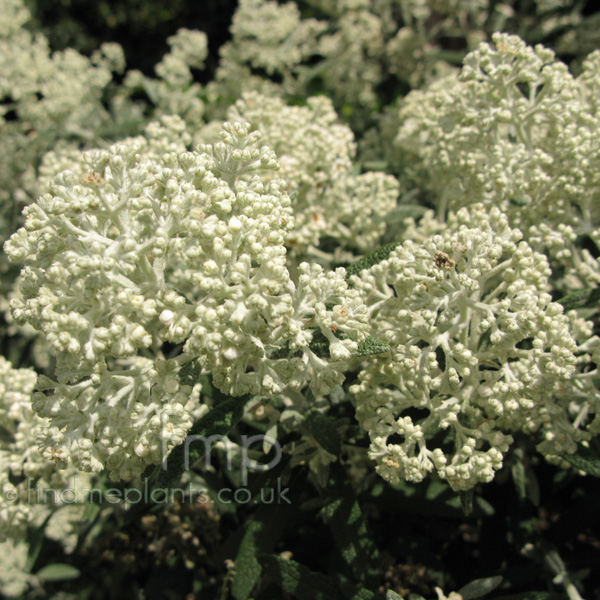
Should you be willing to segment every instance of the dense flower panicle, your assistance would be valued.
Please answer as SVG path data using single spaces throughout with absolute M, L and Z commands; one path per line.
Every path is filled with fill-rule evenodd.
M 224 246 L 237 235 L 249 249 L 248 259 L 262 263 L 274 252 L 282 254 L 283 233 L 291 224 L 289 205 L 276 182 L 270 184 L 274 194 L 263 193 L 256 180 L 239 184 L 240 190 L 233 190 L 225 179 L 233 183 L 239 174 L 275 164 L 271 153 L 240 147 L 228 152 L 226 144 L 216 145 L 213 156 L 206 151 L 194 153 L 164 153 L 165 143 L 152 143 L 165 128 L 149 127 L 148 138 L 136 138 L 106 150 L 86 153 L 87 173 L 79 167 L 56 176 L 51 192 L 26 209 L 26 225 L 5 244 L 9 259 L 25 261 L 21 284 L 23 299 L 12 302 L 15 319 L 28 322 L 46 334 L 59 359 L 59 372 L 65 362 L 65 370 L 93 370 L 105 355 L 117 358 L 134 355 L 139 348 L 152 346 L 154 336 L 177 344 L 189 338 L 194 312 L 193 294 L 227 286 L 222 279 L 224 265 L 212 265 L 215 260 L 232 267 L 229 277 L 235 279 L 234 272 L 244 273 L 246 256 L 240 247 L 235 254 Z M 182 122 L 166 119 L 170 127 L 181 130 Z M 239 235 L 243 227 L 248 235 Z M 171 320 L 168 311 L 176 312 Z
M 119 101 L 124 102 L 137 92 L 145 93 L 153 106 L 155 116 L 168 115 L 179 115 L 190 125 L 197 126 L 201 123 L 205 110 L 205 105 L 202 99 L 203 87 L 195 81 L 191 69 L 203 69 L 205 60 L 208 54 L 208 42 L 206 33 L 182 28 L 166 39 L 171 49 L 155 67 L 156 78 L 149 77 L 137 70 L 128 71 L 119 94 Z
M 298 2 L 277 3 L 271 0 L 241 0 L 233 19 L 231 29 L 232 39 L 221 48 L 221 58 L 215 79 L 208 87 L 208 93 L 216 105 L 225 97 L 230 103 L 247 91 L 254 90 L 273 96 L 309 96 L 313 89 L 323 89 L 339 109 L 345 108 L 352 121 L 361 127 L 369 120 L 366 114 L 378 105 L 378 88 L 393 76 L 414 87 L 428 80 L 434 75 L 452 68 L 440 54 L 439 38 L 446 34 L 464 39 L 466 48 L 474 48 L 479 41 L 485 39 L 484 24 L 489 14 L 488 1 L 431 2 L 427 0 L 412 2 L 352 0 L 326 1 L 308 0 L 310 17 L 303 17 Z M 270 79 L 260 75 L 265 72 Z
M 15 552 L 14 562 L 3 560 L 3 569 L 12 564 L 15 571 L 8 580 L 4 573 L 0 573 L 0 580 L 3 592 L 25 586 L 29 577 L 17 567 L 22 546 L 26 548 L 25 540 L 28 527 L 39 527 L 46 522 L 46 536 L 60 542 L 66 548 L 73 549 L 75 521 L 80 517 L 80 507 L 63 506 L 61 511 L 54 512 L 61 494 L 73 488 L 73 480 L 77 472 L 72 468 L 66 471 L 57 471 L 55 465 L 44 460 L 35 443 L 36 428 L 47 425 L 47 421 L 36 414 L 32 406 L 32 394 L 36 381 L 36 373 L 30 369 L 16 369 L 4 357 L 0 358 L 0 553 L 10 549 Z M 79 475 L 81 485 L 87 481 L 85 476 Z M 56 526 L 60 518 L 61 526 Z
M 377 461 L 377 471 L 390 482 L 403 478 L 418 482 L 433 471 L 457 489 L 466 489 L 492 479 L 512 441 L 511 433 L 518 431 L 540 436 L 544 441 L 537 447 L 552 460 L 562 454 L 575 452 L 578 442 L 590 439 L 583 419 L 572 420 L 573 402 L 585 403 L 567 390 L 576 371 L 578 349 L 561 306 L 552 302 L 547 290 L 549 271 L 546 257 L 531 250 L 519 230 L 510 227 L 505 216 L 496 207 L 487 212 L 481 204 L 450 215 L 443 233 L 426 239 L 421 245 L 407 240 L 384 261 L 351 280 L 355 288 L 362 290 L 377 334 L 391 345 L 390 358 L 381 358 L 361 371 L 360 382 L 353 389 L 357 404 L 357 417 L 371 437 L 371 457 Z M 589 414 L 598 412 L 598 402 L 588 405 Z
M 139 477 L 147 465 L 159 463 L 173 446 L 182 443 L 196 412 L 197 391 L 177 383 L 181 366 L 198 357 L 221 391 L 235 395 L 252 394 L 274 395 L 289 385 L 298 387 L 310 381 L 316 394 L 324 394 L 341 382 L 351 350 L 367 335 L 366 308 L 346 283 L 343 270 L 331 275 L 315 272 L 310 285 L 295 286 L 287 269 L 285 241 L 294 224 L 286 183 L 257 173 L 278 168 L 278 161 L 270 148 L 256 146 L 262 135 L 242 122 L 225 123 L 220 142 L 185 151 L 189 142 L 182 119 L 167 117 L 147 127 L 146 135 L 82 154 L 72 168 L 57 174 L 48 186 L 50 191 L 26 209 L 26 223 L 4 246 L 9 259 L 25 263 L 20 278 L 20 295 L 10 302 L 14 319 L 43 333 L 56 357 L 56 380 L 41 377 L 33 405 L 38 414 L 49 421 L 35 430 L 44 457 L 64 467 L 71 463 L 81 470 L 97 472 L 107 467 L 113 479 Z M 329 358 L 318 358 L 308 347 L 313 336 L 298 332 L 310 323 L 328 339 Z M 181 345 L 181 354 L 167 361 L 160 349 L 166 343 Z M 286 341 L 301 356 L 273 359 Z M 331 331 L 339 331 L 346 338 L 340 341 Z M 60 160 L 47 164 L 49 173 Z
M 71 49 L 52 53 L 45 37 L 40 34 L 34 35 L 22 26 L 31 18 L 22 1 L 2 1 L 0 5 L 0 120 L 2 127 L 0 147 L 5 158 L 0 169 L 0 202 L 7 207 L 12 193 L 19 188 L 23 177 L 32 170 L 32 165 L 61 138 L 67 137 L 87 139 L 106 122 L 108 115 L 102 104 L 102 95 L 111 81 L 113 71 L 122 71 L 125 65 L 123 51 L 117 44 L 105 44 L 90 59 Z M 4 120 L 5 115 L 13 110 L 19 119 Z
M 435 191 L 439 214 L 478 202 L 500 207 L 538 250 L 550 253 L 556 268 L 570 270 L 583 286 L 600 282 L 600 264 L 573 242 L 578 235 L 590 236 L 598 246 L 600 213 L 597 197 L 600 148 L 596 133 L 600 125 L 594 90 L 599 55 L 593 54 L 584 62 L 583 73 L 575 80 L 564 64 L 556 60 L 552 51 L 539 45 L 532 49 L 516 36 L 498 33 L 493 36 L 494 45 L 484 44 L 466 57 L 461 74 L 437 81 L 424 91 L 414 91 L 403 101 L 400 113 L 402 124 L 395 141 L 409 172 L 421 187 Z M 560 233 L 548 239 L 548 229 Z
M 8 540 L 4 542 L 0 542 L 0 559 L 1 563 L 0 572 L 0 588 L 5 596 L 9 598 L 19 598 L 29 588 L 29 584 L 34 580 L 26 568 L 29 550 L 29 545 L 24 541 Z
M 600 52 L 588 56 L 577 79 L 543 46 L 530 47 L 517 36 L 495 33 L 492 44 L 480 43 L 490 15 L 487 1 L 308 0 L 315 16 L 306 17 L 294 2 L 241 0 L 215 81 L 205 87 L 194 80 L 193 69 L 202 69 L 209 50 L 205 33 L 182 29 L 169 39 L 170 51 L 156 67 L 156 79 L 132 70 L 106 101 L 113 72 L 125 70 L 121 47 L 108 43 L 88 59 L 71 50 L 51 54 L 46 39 L 22 29 L 29 15 L 18 0 L 5 0 L 0 11 L 0 119 L 5 126 L 0 142 L 10 160 L 0 169 L 0 200 L 39 198 L 24 210 L 25 224 L 3 245 L 8 259 L 23 266 L 10 302 L 14 323 L 40 333 L 52 354 L 33 392 L 34 371 L 15 369 L 0 356 L 0 420 L 7 437 L 0 450 L 3 464 L 1 510 L 13 525 L 3 533 L 14 537 L 43 513 L 5 499 L 25 492 L 7 473 L 62 488 L 75 469 L 93 474 L 106 470 L 113 480 L 135 480 L 183 441 L 201 412 L 200 388 L 179 377 L 186 365 L 198 364 L 223 394 L 255 396 L 253 407 L 274 396 L 293 407 L 345 396 L 341 386 L 350 367 L 359 373 L 353 392 L 358 420 L 371 438 L 369 454 L 385 479 L 419 481 L 434 473 L 461 491 L 492 479 L 517 435 L 530 435 L 549 462 L 560 463 L 600 431 L 600 342 L 593 330 L 594 307 L 565 313 L 550 295 L 600 285 L 598 100 Z M 438 79 L 401 100 L 396 150 L 402 162 L 401 180 L 384 172 L 362 172 L 352 128 L 341 123 L 334 107 L 362 134 L 389 73 L 410 86 Z M 437 56 L 439 38 L 450 32 L 472 49 L 459 73 Z M 351 263 L 392 237 L 403 214 L 418 214 L 403 223 L 403 241 L 380 262 L 361 270 Z M 415 186 L 429 197 L 438 212 L 398 205 L 399 190 Z M 324 450 L 311 465 L 322 477 L 333 455 Z M 126 121 L 131 136 L 110 144 Z M 202 119 L 225 114 L 228 120 L 222 127 Z M 134 100 L 141 91 L 148 97 L 148 107 Z
M 4 357 L 0 357 L 0 425 L 2 429 L 2 438 L 0 442 L 0 542 L 4 541 L 7 535 L 13 535 L 24 527 L 31 517 L 32 508 L 15 501 L 19 496 L 19 490 L 11 480 L 11 474 L 18 477 L 24 474 L 31 476 L 48 470 L 48 465 L 44 463 L 35 446 L 31 447 L 32 430 L 40 420 L 31 408 L 31 396 L 36 380 L 35 372 L 28 369 L 15 369 Z
M 16 598 L 34 596 L 68 564 L 40 565 L 38 540 L 56 540 L 67 555 L 90 545 L 110 514 L 118 517 L 131 498 L 103 513 L 90 529 L 91 493 L 113 497 L 107 480 L 131 482 L 133 492 L 150 491 L 162 462 L 171 481 L 174 450 L 216 421 L 215 433 L 232 424 L 228 406 L 244 421 L 214 447 L 226 453 L 227 469 L 259 470 L 271 468 L 247 455 L 247 442 L 262 440 L 262 453 L 286 454 L 286 473 L 301 466 L 311 483 L 323 490 L 342 472 L 355 493 L 369 492 L 376 473 L 392 485 L 434 479 L 462 492 L 493 480 L 506 463 L 521 496 L 534 491 L 529 474 L 533 448 L 550 464 L 587 471 L 600 431 L 600 305 L 600 50 L 582 60 L 590 41 L 575 39 L 593 20 L 563 0 L 285 0 L 239 0 L 216 66 L 205 33 L 183 28 L 167 39 L 169 49 L 151 75 L 126 69 L 121 46 L 108 42 L 87 57 L 72 49 L 53 52 L 45 35 L 33 32 L 25 0 L 0 0 L 0 244 L 0 340 L 11 361 L 0 355 L 0 594 Z M 527 46 L 532 39 L 550 40 L 559 56 L 575 56 L 576 76 L 545 46 Z M 196 466 L 181 477 L 181 484 L 205 483 Z M 199 83 L 196 70 L 216 70 L 212 82 Z M 569 581 L 562 565 L 553 583 Z M 202 563 L 184 560 L 202 576 Z M 348 402 L 355 408 L 356 422 L 348 418 Z M 180 518 L 182 536 L 190 532 Z
M 310 247 L 317 249 L 324 239 L 334 239 L 339 247 L 358 253 L 364 253 L 377 246 L 385 229 L 385 217 L 396 205 L 399 185 L 395 177 L 379 172 L 357 174 L 352 161 L 356 151 L 353 133 L 348 126 L 340 124 L 330 99 L 322 96 L 308 98 L 306 106 L 286 106 L 280 98 L 270 98 L 254 92 L 244 94 L 228 112 L 228 119 L 248 121 L 263 134 L 265 142 L 276 152 L 280 163 L 280 176 L 287 181 L 291 192 L 295 192 L 293 203 L 295 226 L 286 239 L 293 257 L 305 256 Z
M 33 33 L 24 27 L 30 19 L 30 15 L 22 0 L 3 0 L 0 4 L 0 153 L 3 158 L 0 164 L 0 245 L 17 228 L 23 207 L 31 201 L 30 188 L 35 186 L 35 168 L 42 155 L 66 137 L 75 145 L 95 138 L 113 119 L 104 103 L 115 71 L 121 73 L 125 66 L 123 52 L 119 44 L 105 43 L 88 58 L 69 48 L 53 53 L 46 38 L 40 33 Z M 13 273 L 4 256 L 0 254 L 0 312 L 6 312 L 5 296 L 9 294 L 13 280 Z
M 99 471 L 106 463 L 114 477 L 128 478 L 143 471 L 145 463 L 158 463 L 167 449 L 181 442 L 191 424 L 190 389 L 178 388 L 174 370 L 194 356 L 203 356 L 211 366 L 228 359 L 251 339 L 264 344 L 291 305 L 290 285 L 285 263 L 284 233 L 294 224 L 282 181 L 272 180 L 265 186 L 252 173 L 259 169 L 278 167 L 272 151 L 255 147 L 259 133 L 250 134 L 244 124 L 226 124 L 222 143 L 186 153 L 182 120 L 165 118 L 162 124 L 150 125 L 146 137 L 132 139 L 102 151 L 89 152 L 71 169 L 56 175 L 48 193 L 26 209 L 26 225 L 5 244 L 8 258 L 25 262 L 20 283 L 21 296 L 11 303 L 16 321 L 30 324 L 44 333 L 57 360 L 57 382 L 46 380 L 34 403 L 37 411 L 50 419 L 50 426 L 40 428 L 37 436 L 46 456 L 65 466 L 68 457 L 83 470 Z M 165 342 L 180 344 L 187 341 L 185 358 L 174 364 L 162 360 L 159 347 Z M 135 359 L 140 351 L 156 359 Z M 225 326 L 232 319 L 234 330 Z

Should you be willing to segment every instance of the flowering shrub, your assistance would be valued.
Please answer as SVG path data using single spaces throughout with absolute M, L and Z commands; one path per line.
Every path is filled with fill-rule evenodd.
M 576 77 L 551 49 L 509 33 L 487 34 L 503 25 L 510 29 L 523 7 L 483 2 L 240 1 L 213 80 L 200 82 L 196 76 L 212 59 L 209 33 L 183 28 L 166 40 L 170 48 L 151 74 L 126 69 L 122 48 L 111 42 L 88 58 L 71 49 L 52 53 L 45 38 L 24 28 L 29 13 L 18 0 L 0 0 L 0 144 L 7 158 L 0 169 L 3 246 L 0 343 L 0 549 L 15 578 L 0 569 L 0 591 L 5 597 L 99 598 L 103 595 L 155 593 L 180 598 L 199 593 L 225 598 L 357 598 L 398 597 L 478 598 L 497 589 L 524 600 L 546 583 L 575 600 L 595 585 L 592 577 L 572 575 L 559 554 L 576 543 L 598 544 L 579 514 L 591 515 L 600 470 L 600 229 L 598 121 L 599 53 L 589 54 Z M 575 8 L 541 1 L 534 4 L 546 35 L 586 21 Z M 520 552 L 499 564 L 484 543 L 465 551 L 484 521 L 511 534 L 502 543 Z M 575 530 L 558 514 L 562 537 L 548 524 L 552 490 L 568 490 L 576 507 Z M 415 514 L 460 523 L 461 543 L 440 521 L 414 526 Z M 549 575 L 521 576 L 523 561 L 543 562 Z M 473 570 L 449 568 L 456 543 Z M 323 555 L 305 547 L 312 537 L 327 549 Z M 112 572 L 129 563 L 132 580 Z M 152 564 L 166 577 L 145 580 Z M 525 18 L 523 34 L 538 30 Z M 385 91 L 394 82 L 397 99 Z

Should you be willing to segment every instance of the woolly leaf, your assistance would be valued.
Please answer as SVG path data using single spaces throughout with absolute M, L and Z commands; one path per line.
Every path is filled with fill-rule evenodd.
M 592 453 L 588 450 L 585 450 L 580 448 L 576 454 L 566 454 L 561 457 L 576 468 L 590 475 L 600 478 L 600 457 Z
M 262 504 L 252 519 L 245 527 L 234 561 L 235 567 L 231 590 L 235 600 L 245 600 L 249 597 L 260 578 L 262 573 L 262 565 L 259 559 L 259 555 L 272 552 L 277 543 L 289 527 L 293 526 L 295 508 L 289 497 L 288 501 L 275 504 Z M 273 485 L 275 481 L 280 482 L 281 469 L 277 468 L 265 475 L 260 484 L 261 493 L 269 484 Z M 289 495 L 293 498 L 303 486 L 305 481 L 304 477 L 296 477 L 290 485 Z M 284 469 L 284 464 L 278 466 Z
M 325 575 L 313 572 L 306 567 L 292 560 L 287 560 L 279 556 L 269 555 L 260 557 L 267 578 L 278 585 L 283 591 L 299 600 L 328 600 L 335 599 L 340 597 L 335 581 Z
M 399 242 L 391 242 L 381 247 L 350 265 L 346 269 L 346 280 L 349 280 L 351 276 L 356 275 L 361 271 L 381 262 L 387 259 L 393 251 L 399 244 Z
M 320 446 L 329 453 L 335 456 L 339 455 L 341 448 L 341 440 L 340 435 L 333 421 L 327 416 L 316 410 L 311 410 L 307 415 L 304 424 L 310 435 L 312 435 Z
M 564 308 L 565 312 L 571 310 L 597 304 L 600 300 L 600 288 L 590 288 L 592 289 L 579 290 L 571 293 L 558 300 L 558 301 Z
M 247 600 L 253 589 L 260 579 L 262 569 L 257 557 L 259 550 L 259 546 L 258 537 L 264 526 L 262 521 L 254 520 L 249 523 L 240 545 L 235 561 L 235 574 L 233 578 L 231 590 L 233 597 L 237 600 Z
M 473 498 L 474 494 L 472 489 L 470 490 L 461 490 L 459 493 L 461 504 L 462 509 L 465 516 L 471 515 L 473 511 Z
M 63 581 L 75 579 L 79 577 L 81 573 L 76 567 L 68 564 L 57 563 L 55 564 L 47 565 L 41 569 L 36 573 L 36 577 L 41 581 L 46 582 Z
M 390 349 L 389 345 L 384 341 L 378 338 L 370 336 L 368 338 L 359 344 L 355 356 L 359 357 L 364 356 L 374 355 L 384 353 L 389 351 Z
M 497 588 L 502 583 L 502 576 L 493 576 L 493 577 L 478 579 L 472 581 L 461 588 L 458 592 L 464 600 L 474 600 L 482 597 Z
M 194 359 L 184 365 L 179 372 L 179 380 L 181 385 L 192 386 L 196 385 L 199 381 L 201 376 L 202 370 L 202 364 L 198 359 Z
M 330 485 L 327 489 L 329 499 L 324 508 L 324 513 L 337 546 L 344 560 L 349 566 L 357 579 L 365 581 L 371 574 L 372 561 L 377 558 L 378 552 L 369 529 L 367 519 L 363 513 L 352 488 L 343 478 L 343 472 L 338 468 L 333 470 L 333 475 Z

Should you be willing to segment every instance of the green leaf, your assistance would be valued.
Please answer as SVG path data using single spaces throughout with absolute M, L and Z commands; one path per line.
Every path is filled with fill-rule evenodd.
M 309 349 L 317 356 L 320 358 L 329 358 L 330 354 L 329 350 L 330 342 L 320 329 L 314 329 L 312 339 L 309 345 Z M 343 339 L 347 336 L 342 335 L 338 335 L 339 339 Z M 338 332 L 338 334 L 342 334 L 342 332 Z
M 75 579 L 80 576 L 80 571 L 75 567 L 69 564 L 57 563 L 56 564 L 48 565 L 37 571 L 36 576 L 39 580 L 44 582 L 63 581 Z
M 368 569 L 372 558 L 375 553 L 373 543 L 368 533 L 367 522 L 356 499 L 352 497 L 342 497 L 325 504 L 325 511 L 333 536 L 345 562 L 350 566 L 357 579 L 362 580 L 368 575 Z
M 473 501 L 474 493 L 472 489 L 463 491 L 462 489 L 459 493 L 461 504 L 462 509 L 465 516 L 471 515 L 473 511 Z
M 183 365 L 179 372 L 179 380 L 181 385 L 192 386 L 196 385 L 199 381 L 201 377 L 202 371 L 202 364 L 199 359 L 195 359 Z
M 399 594 L 392 590 L 388 590 L 386 596 L 386 600 L 403 600 L 401 596 Z
M 342 591 L 343 595 L 346 600 L 379 600 L 380 596 L 369 590 L 361 586 L 357 586 L 347 582 L 338 582 L 339 587 Z
M 358 357 L 368 356 L 388 352 L 390 348 L 386 342 L 373 336 L 370 336 L 359 344 L 357 350 L 353 356 Z M 329 348 L 331 343 L 319 328 L 311 328 L 313 332 L 313 336 L 308 348 L 319 358 L 330 358 L 330 353 Z M 293 353 L 289 350 L 289 343 L 287 340 L 271 353 L 270 358 L 272 359 L 289 358 L 302 355 L 301 351 L 297 351 Z M 338 331 L 333 335 L 340 340 L 349 338 L 343 331 Z
M 390 349 L 389 345 L 384 341 L 376 337 L 370 336 L 364 341 L 359 344 L 356 353 L 353 355 L 358 357 L 365 356 L 374 355 L 384 353 L 389 351 Z
M 319 445 L 329 453 L 335 456 L 339 456 L 341 449 L 341 438 L 333 420 L 317 410 L 313 409 L 306 416 L 304 424 L 310 435 L 312 435 Z
M 49 521 L 55 513 L 51 511 L 39 527 L 29 529 L 27 533 L 28 553 L 26 564 L 27 571 L 32 571 L 42 548 L 45 538 L 45 530 Z
M 567 311 L 592 305 L 600 302 L 600 288 L 589 288 L 591 289 L 579 290 L 571 293 L 558 300 L 559 303 L 563 305 L 565 312 Z
M 487 578 L 483 578 L 474 580 L 462 587 L 457 593 L 462 596 L 463 600 L 474 600 L 482 597 L 494 590 L 502 583 L 502 576 L 494 576 Z
M 235 574 L 232 583 L 231 590 L 233 597 L 237 600 L 248 600 L 253 589 L 260 579 L 262 569 L 257 557 L 259 550 L 258 537 L 264 525 L 263 522 L 254 520 L 249 523 L 240 545 L 235 561 Z
M 251 398 L 250 394 L 239 397 L 231 397 L 217 404 L 192 427 L 186 440 L 182 445 L 176 447 L 172 450 L 164 464 L 158 467 L 158 474 L 155 488 L 170 488 L 176 483 L 184 471 L 186 462 L 186 451 L 187 453 L 187 464 L 191 465 L 204 457 L 206 453 L 210 451 L 205 441 L 209 441 L 211 447 L 218 441 L 220 436 L 225 436 L 242 418 L 244 414 L 244 408 Z M 194 436 L 199 436 L 195 439 L 201 439 L 202 443 L 193 444 Z
M 378 552 L 369 529 L 367 519 L 363 513 L 352 488 L 345 480 L 343 471 L 338 467 L 334 467 L 332 471 L 332 480 L 327 490 L 328 500 L 324 506 L 324 513 L 339 551 L 357 579 L 361 581 L 367 580 L 372 575 L 373 562 L 378 556 Z
M 0 425 L 0 443 L 4 443 L 11 444 L 15 442 L 15 438 L 13 434 L 7 428 L 2 425 Z
M 292 560 L 288 560 L 276 555 L 261 556 L 261 561 L 267 578 L 278 585 L 283 591 L 299 600 L 334 600 L 341 597 L 334 580 L 322 574 L 313 572 L 304 566 Z
M 594 454 L 587 449 L 579 448 L 577 454 L 566 454 L 561 457 L 575 467 L 575 468 L 595 477 L 600 477 L 600 457 Z
M 346 280 L 349 280 L 352 275 L 356 275 L 361 271 L 381 262 L 387 259 L 396 247 L 400 246 L 400 242 L 391 242 L 381 247 L 347 267 L 346 272 Z
M 234 560 L 235 567 L 231 590 L 235 600 L 247 600 L 260 579 L 262 572 L 262 566 L 259 560 L 259 555 L 272 552 L 277 543 L 294 521 L 295 508 L 292 503 L 283 502 L 275 505 L 269 504 L 262 504 L 256 512 L 253 518 L 247 523 Z M 296 477 L 290 485 L 289 496 L 290 502 L 298 493 L 305 483 L 305 477 Z M 280 477 L 274 477 L 281 472 L 276 469 L 272 476 L 266 476 L 263 480 L 263 484 L 272 483 L 276 480 L 280 482 Z
M 519 459 L 514 462 L 511 469 L 512 478 L 516 488 L 518 496 L 520 500 L 524 500 L 527 496 L 526 478 L 525 467 L 523 461 Z

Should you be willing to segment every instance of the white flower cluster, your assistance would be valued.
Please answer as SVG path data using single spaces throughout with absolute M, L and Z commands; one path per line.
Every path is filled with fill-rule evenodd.
M 309 0 L 309 12 L 326 18 L 302 18 L 298 2 L 277 3 L 271 0 L 241 0 L 231 26 L 232 40 L 222 47 L 220 64 L 215 81 L 209 87 L 212 97 L 234 102 L 244 91 L 255 90 L 271 95 L 284 93 L 307 97 L 311 89 L 323 87 L 338 107 L 346 106 L 364 117 L 365 108 L 372 109 L 377 103 L 377 89 L 391 73 L 415 86 L 438 70 L 443 61 L 438 56 L 438 38 L 446 33 L 468 39 L 471 48 L 482 39 L 483 33 L 468 34 L 483 25 L 488 14 L 487 0 L 442 3 L 426 1 L 409 2 L 354 0 L 319 1 Z M 281 84 L 273 84 L 265 76 L 280 78 Z M 437 19 L 437 27 L 431 28 L 427 23 Z M 471 24 L 471 29 L 464 26 L 467 22 Z
M 403 478 L 418 482 L 434 471 L 455 489 L 467 489 L 494 478 L 517 430 L 539 437 L 538 449 L 553 460 L 576 451 L 578 442 L 590 439 L 585 417 L 599 413 L 598 396 L 586 399 L 570 391 L 580 352 L 570 330 L 570 320 L 547 292 L 549 269 L 547 259 L 524 242 L 520 230 L 510 228 L 506 216 L 496 207 L 487 212 L 481 204 L 450 215 L 443 232 L 418 243 L 407 241 L 395 249 L 387 259 L 351 279 L 353 286 L 363 292 L 377 336 L 387 341 L 392 348 L 389 359 L 380 358 L 360 372 L 360 383 L 353 387 L 357 405 L 357 417 L 371 438 L 370 456 L 377 461 L 377 472 L 392 483 Z
M 79 518 L 80 507 L 63 506 L 60 511 L 52 514 L 56 507 L 55 499 L 63 494 L 71 494 L 73 476 L 86 480 L 85 476 L 77 475 L 75 470 L 57 471 L 55 465 L 44 460 L 34 443 L 36 428 L 47 425 L 46 421 L 38 416 L 32 409 L 32 394 L 37 376 L 32 369 L 16 369 L 0 355 L 0 552 L 10 549 L 15 552 L 15 557 L 19 556 L 27 528 L 31 526 L 38 527 L 45 521 L 49 527 L 47 535 L 63 544 L 67 550 L 72 549 L 73 539 L 73 521 Z M 30 579 L 24 564 L 18 566 L 15 559 L 12 588 L 5 579 L 4 572 L 0 572 L 0 582 L 3 582 L 2 592 L 6 594 L 7 589 L 22 589 Z M 57 527 L 58 514 L 62 525 Z
M 106 44 L 89 59 L 71 49 L 52 53 L 44 36 L 34 35 L 22 26 L 29 20 L 29 13 L 20 0 L 3 0 L 0 5 L 0 122 L 2 129 L 0 136 L 0 148 L 4 157 L 0 170 L 0 202 L 7 203 L 22 177 L 46 150 L 51 149 L 58 139 L 69 136 L 87 140 L 106 122 L 108 115 L 102 104 L 102 94 L 112 79 L 112 71 L 123 71 L 124 57 L 121 48 L 115 44 Z
M 32 198 L 28 192 L 36 177 L 35 167 L 43 154 L 55 146 L 58 140 L 68 138 L 77 143 L 94 139 L 100 130 L 104 129 L 111 118 L 103 103 L 114 72 L 124 70 L 124 55 L 119 45 L 110 43 L 105 44 L 89 58 L 71 49 L 52 53 L 45 37 L 40 34 L 33 34 L 24 27 L 31 17 L 22 0 L 1 0 L 0 5 L 0 153 L 3 157 L 0 167 L 0 245 L 16 229 L 22 209 Z M 0 255 L 0 312 L 6 312 L 4 295 L 8 293 L 12 279 L 5 257 Z
M 522 228 L 527 240 L 538 249 L 547 251 L 562 268 L 568 267 L 581 281 L 598 285 L 600 281 L 600 266 L 588 251 L 575 246 L 576 236 L 589 236 L 600 249 L 600 212 L 597 191 L 600 181 L 600 144 L 597 134 L 600 124 L 595 90 L 600 53 L 594 53 L 584 62 L 582 74 L 575 80 L 564 64 L 555 60 L 553 52 L 541 46 L 529 47 L 518 37 L 498 33 L 493 36 L 494 45 L 484 44 L 467 56 L 461 73 L 435 82 L 428 90 L 412 92 L 404 101 L 400 113 L 402 124 L 395 143 L 403 155 L 407 168 L 421 188 L 433 191 L 438 203 L 438 214 L 477 202 L 501 208 L 516 226 Z
M 23 490 L 11 482 L 11 474 L 18 477 L 27 476 L 36 476 L 48 471 L 49 465 L 43 461 L 36 448 L 31 446 L 32 430 L 40 420 L 31 408 L 31 396 L 36 380 L 35 372 L 28 369 L 15 369 L 5 358 L 0 356 L 0 505 L 0 541 L 4 541 L 7 535 L 13 535 L 23 529 L 25 524 L 32 518 L 32 507 L 20 502 Z
M 257 145 L 261 133 L 250 133 L 248 123 L 225 123 L 221 142 L 187 153 L 184 121 L 172 116 L 148 127 L 146 136 L 127 140 L 106 150 L 90 151 L 51 181 L 50 191 L 25 210 L 26 223 L 4 246 L 10 260 L 24 262 L 20 280 L 21 297 L 11 300 L 12 317 L 43 332 L 56 358 L 56 381 L 41 376 L 34 399 L 34 410 L 49 423 L 35 430 L 44 456 L 64 467 L 70 461 L 80 470 L 98 472 L 107 466 L 113 479 L 138 477 L 148 464 L 158 464 L 172 447 L 182 442 L 193 421 L 195 403 L 191 387 L 179 384 L 178 373 L 183 364 L 199 357 L 221 391 L 234 394 L 276 394 L 291 382 L 312 380 L 316 394 L 325 394 L 337 382 L 352 349 L 367 336 L 366 310 L 346 283 L 343 270 L 331 275 L 314 272 L 296 288 L 286 266 L 285 236 L 293 227 L 293 216 L 283 180 L 259 177 L 257 171 L 279 168 L 273 151 Z M 319 329 L 329 342 L 330 359 L 319 359 L 308 347 L 312 339 L 311 328 Z M 282 341 L 303 357 L 270 359 L 282 352 Z M 180 345 L 180 354 L 168 359 L 161 351 L 165 343 Z M 348 339 L 339 340 L 331 331 L 338 331 Z
M 263 134 L 265 142 L 276 152 L 280 163 L 280 176 L 288 182 L 290 192 L 295 192 L 293 203 L 295 227 L 286 240 L 294 256 L 306 254 L 308 246 L 319 249 L 324 237 L 334 241 L 336 246 L 362 254 L 379 245 L 381 236 L 385 230 L 385 216 L 395 208 L 398 194 L 398 181 L 392 176 L 377 171 L 357 175 L 352 163 L 356 151 L 353 134 L 348 126 L 340 124 L 331 100 L 323 96 L 308 98 L 306 106 L 287 106 L 280 98 L 269 98 L 255 92 L 248 92 L 228 111 L 228 119 L 248 121 Z M 322 253 L 315 253 L 320 259 L 324 258 Z
M 138 92 L 144 92 L 152 104 L 156 115 L 179 115 L 188 123 L 196 126 L 201 123 L 205 108 L 202 99 L 202 86 L 193 80 L 192 69 L 203 69 L 208 52 L 207 37 L 203 32 L 185 29 L 181 29 L 167 40 L 170 50 L 155 67 L 156 79 L 148 77 L 137 70 L 128 71 L 120 91 L 120 101 Z
M 26 568 L 29 550 L 28 544 L 23 541 L 18 541 L 8 540 L 0 543 L 0 588 L 4 596 L 8 598 L 20 598 L 24 592 L 28 589 L 29 585 L 34 579 L 28 572 Z

